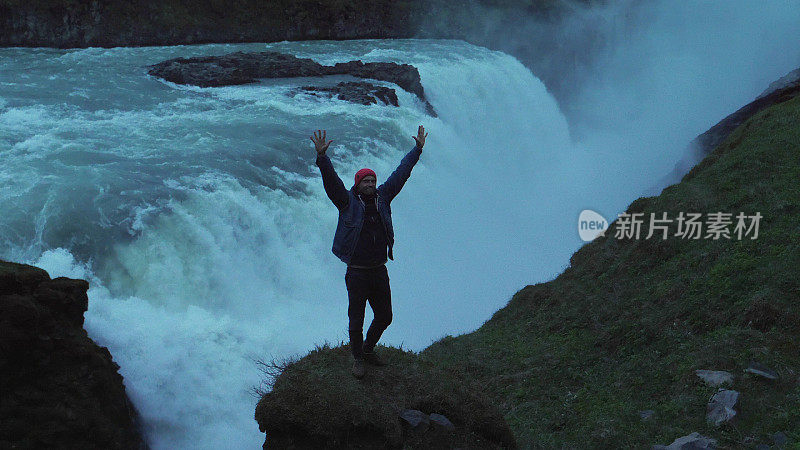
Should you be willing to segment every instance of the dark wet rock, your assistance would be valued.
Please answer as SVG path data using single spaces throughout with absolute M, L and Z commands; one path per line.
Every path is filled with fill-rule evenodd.
M 202 87 L 214 87 L 252 83 L 267 78 L 315 77 L 329 75 L 348 75 L 361 78 L 390 82 L 417 96 L 425 106 L 427 113 L 435 117 L 435 112 L 425 96 L 418 70 L 413 65 L 388 62 L 376 62 L 364 63 L 360 60 L 326 66 L 307 58 L 301 58 L 277 52 L 261 52 L 253 53 L 235 52 L 228 55 L 170 59 L 150 66 L 148 74 L 174 83 L 194 85 Z M 353 96 L 354 102 L 362 104 L 362 96 Z M 394 103 L 386 102 L 397 107 L 396 95 Z M 330 88 L 316 88 L 321 91 Z
M 42 269 L 30 266 L 8 262 L 3 262 L 0 266 L 0 295 L 17 294 L 30 294 L 41 282 L 50 280 L 48 273 Z
M 149 74 L 177 84 L 185 84 L 203 87 L 214 87 L 252 83 L 262 78 L 277 78 L 319 76 L 326 74 L 324 66 L 308 58 L 301 58 L 277 52 L 263 52 L 253 53 L 235 52 L 228 55 L 186 58 L 176 58 L 164 61 L 150 66 Z
M 779 377 L 777 373 L 771 369 L 753 360 L 745 371 L 745 372 L 749 373 L 772 380 L 777 380 Z
M 318 93 L 323 93 L 329 96 L 334 96 L 339 99 L 361 104 L 366 105 L 375 104 L 380 101 L 387 105 L 398 106 L 398 101 L 396 93 L 393 89 L 364 82 L 340 82 L 336 86 L 330 87 L 303 86 L 301 89 L 307 92 Z
M 0 261 L 0 409 L 0 448 L 119 448 L 132 449 L 145 448 L 137 423 L 137 415 L 126 394 L 119 368 L 106 348 L 97 346 L 82 327 L 88 304 L 87 281 L 64 278 L 51 279 L 45 270 L 30 266 Z
M 716 439 L 705 437 L 696 432 L 691 433 L 691 434 L 678 438 L 670 444 L 666 446 L 662 445 L 654 445 L 651 450 L 691 450 L 714 449 L 716 448 Z
M 436 114 L 432 106 L 426 99 L 418 70 L 414 66 L 407 64 L 398 64 L 391 62 L 376 62 L 364 63 L 359 60 L 345 63 L 337 63 L 329 70 L 329 74 L 345 74 L 358 77 L 391 82 L 396 84 L 406 91 L 415 94 L 424 104 L 429 115 L 436 117 Z
M 358 60 L 345 63 L 336 63 L 332 68 L 328 69 L 328 74 L 348 74 L 353 76 L 391 82 L 396 84 L 405 90 L 414 94 L 422 100 L 425 100 L 424 90 L 421 84 L 421 79 L 418 71 L 414 66 L 407 64 L 398 64 L 390 62 L 375 62 L 365 63 Z
M 717 387 L 726 384 L 733 384 L 733 377 L 730 373 L 725 371 L 703 370 L 696 370 L 695 372 L 697 376 L 701 378 L 706 384 L 713 387 Z
M 708 422 L 716 426 L 731 420 L 736 414 L 734 407 L 738 401 L 739 393 L 733 390 L 721 389 L 713 395 L 707 406 L 707 413 L 706 418 Z

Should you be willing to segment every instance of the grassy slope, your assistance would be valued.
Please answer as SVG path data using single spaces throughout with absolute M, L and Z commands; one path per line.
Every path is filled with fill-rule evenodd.
M 694 431 L 717 438 L 722 448 L 770 442 L 766 436 L 779 430 L 788 433 L 791 442 L 800 442 L 800 317 L 798 269 L 800 258 L 800 97 L 762 111 L 736 130 L 678 184 L 668 187 L 658 197 L 640 198 L 630 205 L 627 212 L 663 213 L 674 219 L 679 211 L 709 213 L 718 211 L 762 215 L 757 239 L 685 240 L 673 237 L 676 229 L 673 223 L 668 239 L 616 239 L 613 232 L 581 247 L 571 258 L 571 266 L 553 281 L 526 287 L 474 333 L 439 340 L 420 355 L 467 377 L 489 393 L 500 406 L 521 447 L 647 446 L 667 442 Z M 705 423 L 705 404 L 716 389 L 705 386 L 694 373 L 695 369 L 728 370 L 736 377 L 732 388 L 741 392 L 736 422 L 715 428 Z M 758 360 L 780 373 L 781 381 L 771 382 L 743 373 L 751 360 Z M 655 409 L 655 416 L 647 422 L 639 419 L 638 410 Z

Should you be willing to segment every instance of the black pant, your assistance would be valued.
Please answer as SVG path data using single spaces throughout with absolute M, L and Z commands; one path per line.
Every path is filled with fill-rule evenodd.
M 355 358 L 362 358 L 364 351 L 372 351 L 384 331 L 392 321 L 391 296 L 387 269 L 385 264 L 377 268 L 369 269 L 363 269 L 348 267 L 345 277 L 349 300 L 348 314 L 349 318 L 349 333 L 351 350 Z M 367 332 L 366 340 L 362 341 L 365 310 L 368 300 L 374 314 L 374 318 Z

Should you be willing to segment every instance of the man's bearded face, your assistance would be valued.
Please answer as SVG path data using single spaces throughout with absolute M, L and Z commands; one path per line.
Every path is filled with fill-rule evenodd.
M 364 196 L 369 197 L 373 197 L 376 193 L 376 177 L 371 175 L 367 175 L 360 181 L 356 188 L 357 193 Z

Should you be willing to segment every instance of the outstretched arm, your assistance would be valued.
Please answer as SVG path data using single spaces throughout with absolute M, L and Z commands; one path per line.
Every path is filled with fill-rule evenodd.
M 395 170 L 378 189 L 387 199 L 390 203 L 400 191 L 409 177 L 414 166 L 418 161 L 422 151 L 427 135 L 424 130 L 424 127 L 420 125 L 417 136 L 412 136 L 416 142 L 415 146 L 402 160 L 400 164 Z
M 314 142 L 317 153 L 316 164 L 319 168 L 322 176 L 324 189 L 329 198 L 340 211 L 349 204 L 349 197 L 346 189 L 343 183 L 337 174 L 328 156 L 325 154 L 332 140 L 326 142 L 326 130 L 318 130 L 310 139 Z

